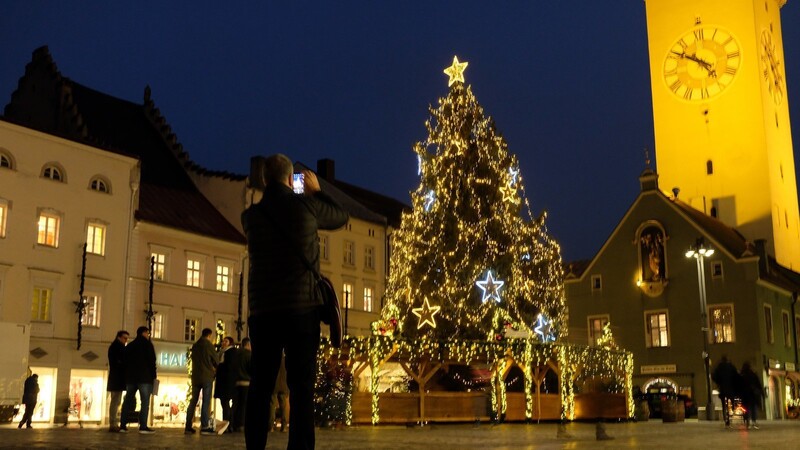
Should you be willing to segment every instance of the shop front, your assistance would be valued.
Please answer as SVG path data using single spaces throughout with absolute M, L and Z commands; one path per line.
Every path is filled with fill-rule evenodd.
M 37 374 L 40 390 L 37 403 L 34 412 L 32 420 L 35 423 L 50 423 L 53 417 L 53 406 L 55 398 L 56 374 L 56 369 L 51 367 L 42 367 L 34 366 L 30 368 L 32 374 Z M 25 411 L 25 407 L 23 403 L 18 413 L 13 419 L 16 424 L 20 421 Z
M 167 426 L 183 426 L 185 422 L 186 408 L 188 404 L 190 391 L 190 381 L 188 375 L 188 352 L 191 345 L 183 343 L 169 343 L 154 341 L 156 353 L 158 376 L 158 390 L 154 391 L 152 411 L 152 420 L 154 425 Z

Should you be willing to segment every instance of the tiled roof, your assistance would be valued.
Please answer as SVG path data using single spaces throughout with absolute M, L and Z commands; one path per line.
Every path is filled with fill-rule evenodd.
M 379 213 L 386 217 L 390 225 L 396 229 L 400 227 L 403 212 L 407 212 L 411 211 L 411 207 L 397 200 L 339 180 L 334 180 L 333 184 L 346 193 L 371 210 Z
M 726 225 L 721 221 L 702 212 L 676 198 L 674 199 L 668 199 L 694 222 L 700 228 L 710 237 L 725 248 L 729 253 L 737 258 L 752 256 L 755 251 L 754 246 L 745 239 L 737 230 Z
M 329 195 L 335 200 L 352 216 L 369 222 L 386 225 L 387 221 L 386 217 L 373 211 L 343 191 L 336 185 L 329 182 L 322 177 L 317 177 L 322 190 Z M 298 161 L 295 165 L 295 171 L 304 170 L 313 170 Z

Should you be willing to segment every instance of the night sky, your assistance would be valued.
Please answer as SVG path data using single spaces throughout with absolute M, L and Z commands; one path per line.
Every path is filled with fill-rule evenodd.
M 518 158 L 533 214 L 548 210 L 548 230 L 560 241 L 565 261 L 593 257 L 639 192 L 638 176 L 645 167 L 644 149 L 654 147 L 644 0 L 505 1 L 275 1 L 222 3 L 203 1 L 181 2 L 38 2 L 5 0 L 0 7 L 0 104 L 6 105 L 35 48 L 47 44 L 62 74 L 88 87 L 139 103 L 149 83 L 155 102 L 194 161 L 207 168 L 246 174 L 251 155 L 281 152 L 311 167 L 321 158 L 335 159 L 337 178 L 410 203 L 409 192 L 418 188 L 417 161 L 411 145 L 426 138 L 427 106 L 447 94 L 447 76 L 442 73 L 455 56 L 470 63 L 464 77 Z M 790 0 L 782 9 L 786 67 L 796 156 L 800 142 L 800 0 Z

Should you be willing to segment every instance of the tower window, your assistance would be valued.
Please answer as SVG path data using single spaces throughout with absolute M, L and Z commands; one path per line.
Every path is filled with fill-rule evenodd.
M 717 208 L 714 206 L 712 206 L 710 210 L 710 213 L 711 217 L 717 218 L 718 216 L 717 212 Z
M 714 171 L 713 166 L 713 162 L 712 160 L 708 160 L 706 164 L 706 166 L 707 174 L 709 175 L 713 174 Z

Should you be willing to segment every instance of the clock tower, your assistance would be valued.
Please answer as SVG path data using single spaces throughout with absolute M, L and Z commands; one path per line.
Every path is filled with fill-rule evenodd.
M 749 240 L 766 239 L 769 251 L 779 263 L 796 271 L 800 270 L 800 220 L 785 76 L 780 10 L 787 0 L 645 0 L 646 7 L 657 164 L 661 186 L 670 191 L 676 187 L 683 201 L 737 229 Z

